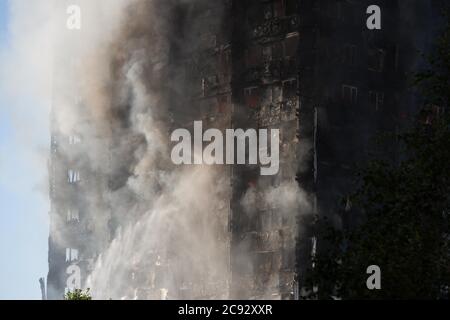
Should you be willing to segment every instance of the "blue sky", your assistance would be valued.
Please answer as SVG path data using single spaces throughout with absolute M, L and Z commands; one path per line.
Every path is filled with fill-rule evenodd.
M 46 276 L 48 268 L 47 262 L 48 220 L 49 202 L 46 193 L 45 151 L 48 146 L 49 134 L 49 128 L 38 121 L 33 121 L 40 111 L 46 108 L 39 108 L 32 96 L 13 96 L 6 93 L 0 82 L 0 299 L 40 299 L 40 292 L 38 278 Z M 8 0 L 0 0 L 0 53 L 8 52 L 12 41 L 9 32 Z

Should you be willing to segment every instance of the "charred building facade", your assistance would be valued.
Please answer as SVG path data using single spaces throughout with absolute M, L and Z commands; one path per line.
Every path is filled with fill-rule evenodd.
M 341 214 L 340 201 L 349 189 L 352 166 L 365 160 L 369 152 L 388 152 L 395 156 L 396 142 L 390 142 L 380 150 L 369 150 L 370 140 L 377 132 L 400 128 L 414 113 L 420 102 L 409 88 L 409 74 L 418 69 L 421 52 L 427 52 L 437 7 L 433 1 L 415 1 L 414 5 L 394 0 L 376 0 L 382 11 L 382 30 L 368 30 L 366 25 L 368 1 L 332 0 L 222 0 L 156 1 L 132 1 L 125 16 L 126 26 L 109 49 L 112 53 L 108 66 L 109 83 L 96 88 L 104 99 L 91 99 L 90 82 L 67 89 L 67 71 L 54 77 L 65 89 L 55 91 L 50 163 L 51 231 L 49 243 L 48 299 L 61 299 L 67 289 L 108 283 L 112 298 L 158 299 L 163 298 L 207 299 L 222 298 L 260 299 L 300 299 L 303 278 L 314 254 L 320 247 L 312 228 L 314 214 L 329 215 L 344 227 L 358 220 L 350 212 Z M 193 131 L 193 122 L 201 120 L 204 128 L 280 129 L 280 157 L 278 174 L 261 177 L 258 165 L 214 166 L 214 179 L 205 181 L 206 189 L 214 190 L 214 200 L 189 195 L 185 205 L 177 203 L 179 195 L 172 192 L 185 184 L 176 177 L 185 175 L 169 162 L 170 150 L 159 145 L 170 145 L 169 138 L 173 129 L 184 128 Z M 63 56 L 76 78 L 81 62 L 74 57 Z M 69 39 L 77 46 L 85 47 L 82 36 L 70 34 Z M 108 269 L 108 263 L 117 263 L 117 251 L 128 261 Z M 161 240 L 145 237 L 144 232 L 162 236 Z M 204 251 L 202 258 L 194 258 L 196 249 Z M 73 121 L 67 120 L 73 109 L 77 110 Z M 201 173 L 194 173 L 189 179 L 201 179 Z M 104 109 L 94 109 L 94 103 L 100 103 Z M 154 149 L 157 156 L 147 157 Z
M 413 85 L 414 74 L 424 67 L 423 55 L 429 54 L 436 34 L 442 1 L 415 1 L 407 3 L 403 1 L 348 1 L 300 1 L 300 31 L 299 60 L 300 130 L 313 140 L 308 171 L 299 174 L 299 179 L 307 190 L 313 194 L 314 212 L 320 216 L 327 216 L 337 227 L 350 228 L 360 221 L 360 213 L 354 211 L 347 197 L 352 187 L 356 170 L 372 156 L 388 157 L 395 161 L 399 158 L 399 146 L 395 139 L 381 137 L 385 133 L 395 133 L 414 121 L 418 110 L 423 103 Z M 314 227 L 300 235 L 297 258 L 299 279 L 303 279 L 311 256 L 318 250 L 325 250 L 314 233 Z M 366 26 L 367 8 L 374 3 L 381 8 L 381 30 L 369 30 Z M 313 225 L 313 221 L 306 221 L 307 225 Z
M 278 174 L 271 176 L 259 176 L 258 167 L 245 166 L 233 167 L 232 177 L 233 187 L 231 226 L 232 240 L 231 258 L 232 282 L 232 295 L 239 298 L 268 299 L 282 299 L 293 298 L 296 285 L 295 242 L 297 234 L 297 216 L 300 209 L 298 205 L 283 207 L 283 203 L 275 201 L 267 201 L 267 189 L 287 187 L 294 184 L 299 164 L 299 120 L 298 71 L 299 19 L 297 1 L 235 1 L 232 8 L 233 26 L 233 104 L 237 109 L 233 114 L 233 126 L 239 128 L 276 128 L 280 130 L 280 161 Z M 239 200 L 253 194 L 256 200 L 249 203 Z

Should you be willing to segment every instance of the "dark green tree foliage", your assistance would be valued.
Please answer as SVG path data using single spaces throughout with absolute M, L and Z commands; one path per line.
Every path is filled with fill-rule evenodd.
M 88 289 L 84 291 L 80 289 L 76 289 L 72 291 L 67 292 L 65 295 L 64 299 L 67 300 L 92 300 L 91 293 L 90 295 L 90 290 L 88 287 Z
M 314 259 L 315 263 L 307 278 L 308 298 L 329 299 L 335 297 L 346 299 L 449 299 L 450 280 L 450 109 L 450 22 L 447 18 L 447 26 L 437 42 L 435 53 L 429 60 L 429 69 L 417 75 L 416 84 L 422 91 L 426 104 L 411 128 L 395 137 L 401 147 L 401 160 L 396 162 L 383 159 L 371 159 L 365 168 L 359 171 L 354 193 L 350 196 L 352 207 L 350 214 L 358 214 L 364 216 L 364 221 L 349 230 L 336 229 L 325 219 L 318 219 L 316 226 L 320 245 L 325 249 L 319 252 Z M 366 285 L 366 281 L 369 276 L 365 271 L 369 265 L 378 265 L 381 269 L 381 290 L 369 290 Z

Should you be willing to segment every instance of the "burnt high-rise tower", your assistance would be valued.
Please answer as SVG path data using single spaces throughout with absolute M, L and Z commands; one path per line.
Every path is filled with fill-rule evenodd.
M 327 215 L 343 225 L 354 223 L 358 217 L 337 215 L 339 201 L 348 190 L 352 165 L 366 160 L 371 137 L 380 131 L 396 130 L 413 114 L 420 102 L 409 88 L 409 75 L 420 67 L 420 51 L 428 51 L 437 10 L 434 1 L 415 1 L 406 5 L 403 1 L 385 0 L 376 1 L 382 11 L 382 30 L 368 30 L 366 24 L 368 1 L 332 0 L 231 0 L 153 1 L 129 0 L 118 10 L 123 16 L 95 52 L 87 34 L 102 27 L 88 14 L 82 32 L 68 32 L 60 42 L 69 43 L 74 55 L 58 52 L 56 63 L 55 82 L 50 170 L 51 224 L 49 250 L 48 299 L 60 299 L 67 287 L 93 285 L 93 290 L 103 290 L 99 297 L 151 299 L 184 298 L 299 299 L 305 271 L 310 263 L 310 256 L 321 247 L 311 229 L 313 214 Z M 189 174 L 170 163 L 170 133 L 177 128 L 193 129 L 193 122 L 201 120 L 204 128 L 280 129 L 280 171 L 274 176 L 260 176 L 259 165 L 240 165 L 214 166 L 206 177 L 193 166 Z M 393 142 L 384 147 L 395 155 L 396 146 Z

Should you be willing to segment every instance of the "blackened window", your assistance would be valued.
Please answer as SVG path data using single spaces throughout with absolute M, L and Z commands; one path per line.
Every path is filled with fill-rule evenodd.
M 298 1 L 296 0 L 285 0 L 285 12 L 287 16 L 294 15 L 298 13 L 298 9 L 297 4 L 298 6 Z
M 246 50 L 246 66 L 249 67 L 253 67 L 257 66 L 262 63 L 262 50 L 261 46 L 257 45 L 251 47 Z
M 267 62 L 272 60 L 272 46 L 264 46 L 262 50 L 262 55 L 263 61 Z
M 293 80 L 289 80 L 283 81 L 283 99 L 285 100 L 293 97 L 296 96 L 297 90 L 297 80 L 295 79 L 291 79 Z
M 211 90 L 215 89 L 218 85 L 218 79 L 217 75 L 214 75 L 203 78 L 202 79 L 202 96 L 205 97 L 211 94 Z
M 299 35 L 295 34 L 294 35 L 287 37 L 284 42 L 285 52 L 285 57 L 287 58 L 291 57 L 295 57 L 297 53 L 298 43 L 298 36 Z
M 225 113 L 227 111 L 228 101 L 228 96 L 226 95 L 222 96 L 217 97 L 218 111 L 220 113 Z
M 383 92 L 369 91 L 369 102 L 371 106 L 372 107 L 377 111 L 383 106 L 384 102 L 384 94 Z
M 369 70 L 379 72 L 383 71 L 384 68 L 385 52 L 383 49 L 373 49 L 369 51 L 368 61 L 369 65 Z
M 268 3 L 264 5 L 264 18 L 268 20 L 273 18 L 273 5 L 272 3 Z
M 282 42 L 276 42 L 272 44 L 272 59 L 277 60 L 279 60 L 283 58 L 283 47 Z
M 348 65 L 353 66 L 355 66 L 356 62 L 356 46 L 354 45 L 348 44 L 344 46 L 343 51 L 343 62 Z
M 351 105 L 353 105 L 357 103 L 358 91 L 357 87 L 348 85 L 343 85 L 342 88 L 342 99 L 347 103 Z
M 273 9 L 274 17 L 283 17 L 285 14 L 285 0 L 274 0 L 273 7 Z
M 336 8 L 335 15 L 338 20 L 346 21 L 345 20 L 345 15 L 343 13 L 343 5 L 340 1 L 336 2 Z
M 394 54 L 394 66 L 395 70 L 398 70 L 399 68 L 399 61 L 400 53 L 400 49 L 399 45 L 395 45 Z
M 244 90 L 244 97 L 247 107 L 253 108 L 257 108 L 259 104 L 259 91 L 258 87 L 250 87 L 245 89 Z
M 258 5 L 247 11 L 247 22 L 250 27 L 253 27 L 263 22 L 263 18 L 265 15 L 265 7 Z

